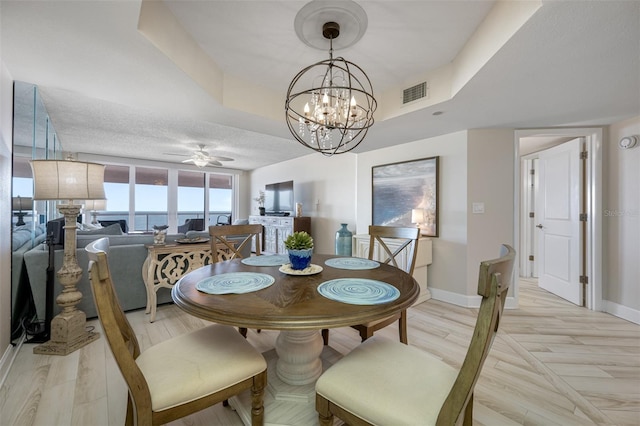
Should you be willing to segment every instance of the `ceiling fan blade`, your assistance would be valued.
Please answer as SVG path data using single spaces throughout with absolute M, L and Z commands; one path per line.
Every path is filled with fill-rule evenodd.
M 163 155 L 179 156 L 186 157 L 192 155 L 190 154 L 173 153 L 163 153 Z
M 195 163 L 195 160 L 191 158 L 189 159 L 183 160 L 182 163 Z
M 223 162 L 234 161 L 234 159 L 233 158 L 214 156 L 210 156 L 209 158 L 213 161 Z

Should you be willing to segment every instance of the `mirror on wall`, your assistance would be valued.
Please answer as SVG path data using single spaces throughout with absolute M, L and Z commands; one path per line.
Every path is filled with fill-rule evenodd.
M 31 295 L 27 273 L 23 260 L 24 253 L 43 243 L 46 238 L 46 223 L 55 213 L 55 205 L 51 202 L 33 200 L 33 180 L 29 160 L 34 159 L 62 159 L 62 149 L 37 87 L 33 84 L 16 81 L 14 85 L 13 150 L 12 185 L 12 279 L 11 284 L 12 306 L 12 340 L 22 335 L 25 324 L 31 322 L 34 312 L 31 307 Z
M 15 81 L 14 86 L 13 152 L 14 154 L 12 180 L 12 205 L 15 205 L 12 223 L 14 226 L 23 226 L 28 223 L 37 224 L 49 217 L 50 203 L 43 201 L 32 201 L 33 191 L 33 183 L 29 159 L 62 159 L 62 149 L 37 86 L 29 83 Z

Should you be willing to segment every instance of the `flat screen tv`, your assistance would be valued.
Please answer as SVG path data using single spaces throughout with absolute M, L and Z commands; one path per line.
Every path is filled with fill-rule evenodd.
M 278 183 L 268 184 L 265 187 L 265 211 L 267 215 L 290 214 L 294 212 L 294 200 L 293 181 L 287 181 Z

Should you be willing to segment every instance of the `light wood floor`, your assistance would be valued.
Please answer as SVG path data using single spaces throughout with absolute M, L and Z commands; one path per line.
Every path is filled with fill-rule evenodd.
M 520 289 L 520 309 L 507 311 L 476 388 L 474 425 L 640 425 L 640 327 L 610 315 L 576 307 L 541 290 L 533 283 L 522 279 Z M 65 357 L 32 355 L 32 344 L 23 346 L 0 394 L 0 425 L 123 425 L 126 388 L 103 338 L 95 342 Z M 409 339 L 411 344 L 437 355 L 458 368 L 466 351 L 477 311 L 428 300 L 409 311 Z M 159 307 L 156 323 L 149 324 L 145 314 L 140 311 L 128 314 L 144 349 L 169 337 L 203 326 L 203 322 L 182 312 L 172 304 Z M 232 409 L 218 405 L 172 424 L 179 425 L 242 425 Z M 331 346 L 344 354 L 359 343 L 357 335 L 352 329 L 338 329 L 331 332 Z M 260 350 L 265 351 L 273 347 L 277 332 L 267 331 L 258 334 L 251 330 L 248 339 Z M 396 329 L 393 325 L 379 333 L 396 339 Z

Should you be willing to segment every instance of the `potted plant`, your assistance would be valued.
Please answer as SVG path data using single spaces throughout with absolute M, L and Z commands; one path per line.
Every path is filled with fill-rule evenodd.
M 263 216 L 265 215 L 265 209 L 264 205 L 265 199 L 265 192 L 262 190 L 259 191 L 259 196 L 253 199 L 258 203 L 258 204 L 260 215 Z
M 295 270 L 302 270 L 307 268 L 310 264 L 314 244 L 313 239 L 306 231 L 298 231 L 291 234 L 285 239 L 284 244 L 288 251 L 289 259 L 291 264 L 291 268 Z

